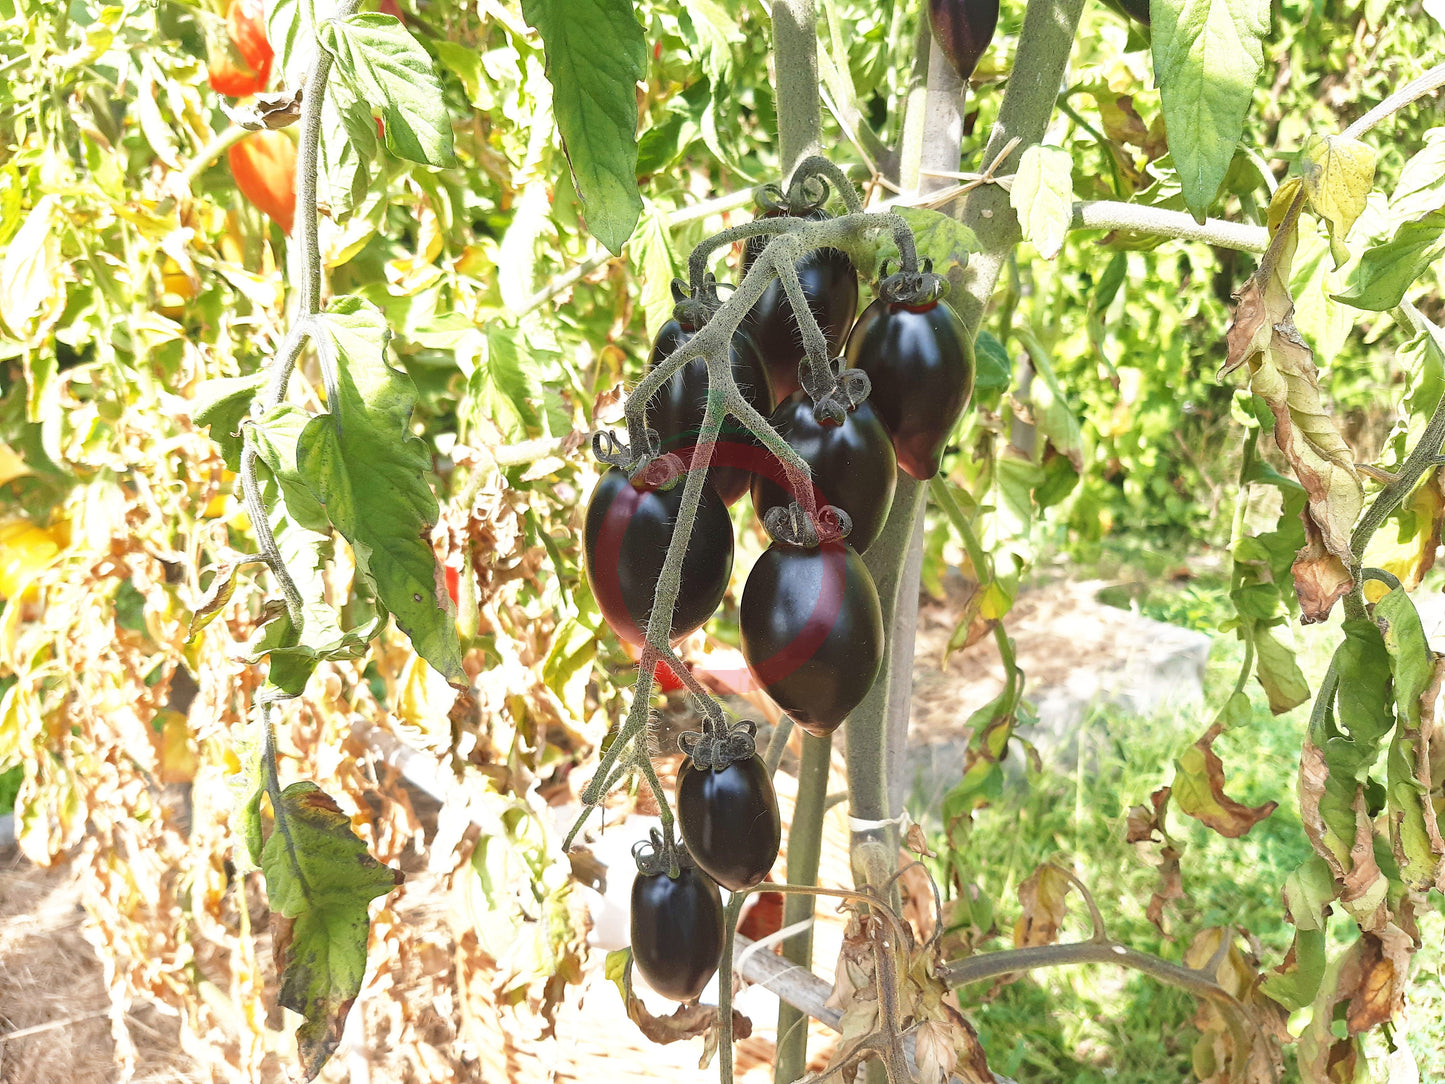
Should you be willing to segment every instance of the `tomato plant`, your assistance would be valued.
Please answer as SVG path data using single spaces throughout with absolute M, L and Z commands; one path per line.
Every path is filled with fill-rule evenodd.
M 749 574 L 740 603 L 739 616 L 742 650 L 750 671 L 767 692 L 805 731 L 822 736 L 837 728 L 870 689 L 883 663 L 884 633 L 880 602 L 871 576 L 852 546 L 834 542 L 810 548 L 774 542 L 760 557 Z
M 844 352 L 849 363 L 867 373 L 871 382 L 870 401 L 890 433 L 899 466 L 915 479 L 926 480 L 938 473 L 944 449 L 970 401 L 974 380 L 974 361 L 972 341 L 958 314 L 944 300 L 928 299 L 911 302 L 890 302 L 881 298 L 868 305 L 851 332 Z
M 679 1002 L 697 999 L 718 967 L 723 947 L 723 908 L 717 884 L 691 864 L 685 852 L 673 852 L 679 868 L 676 877 L 668 875 L 667 853 L 654 841 L 652 854 L 643 853 L 647 845 L 641 843 L 636 853 L 639 869 L 632 886 L 630 905 L 631 948 L 635 966 L 654 990 Z
M 653 595 L 673 533 L 684 490 L 681 481 L 665 490 L 630 481 L 624 472 L 614 467 L 603 474 L 587 505 L 585 517 L 585 567 L 589 585 L 608 624 L 623 639 L 641 643 L 652 606 Z M 715 612 L 726 590 L 733 562 L 731 521 L 722 499 L 708 487 L 697 512 L 697 523 L 684 557 L 678 605 L 672 617 L 671 636 L 678 639 L 700 627 Z
M 238 189 L 255 206 L 278 224 L 287 235 L 291 233 L 296 207 L 296 147 L 288 135 L 281 131 L 262 130 L 250 133 L 228 150 L 228 161 Z

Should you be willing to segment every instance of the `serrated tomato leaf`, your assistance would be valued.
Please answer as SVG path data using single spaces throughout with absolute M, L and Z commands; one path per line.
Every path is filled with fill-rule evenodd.
M 522 0 L 523 17 L 542 36 L 548 78 L 553 88 L 553 110 L 590 233 L 612 253 L 618 255 L 636 226 L 643 207 L 637 184 L 637 82 L 646 77 L 647 44 L 631 0 Z
M 450 114 L 446 110 L 444 89 L 428 53 L 394 16 L 372 13 L 361 13 L 323 24 L 320 33 L 320 44 L 335 58 L 337 74 L 357 98 L 379 111 L 384 122 L 384 141 L 388 150 L 398 157 L 423 165 L 444 168 L 455 164 Z
M 1197 221 L 1203 222 L 1233 159 L 1263 60 L 1262 43 L 1270 24 L 1269 0 L 1155 0 L 1150 6 L 1154 73 L 1159 87 L 1170 152 L 1177 171 L 1185 203 Z
M 319 318 L 320 333 L 328 335 L 336 357 L 339 396 L 329 413 L 312 418 L 301 434 L 296 459 L 298 472 L 327 513 L 329 520 L 353 547 L 359 572 L 423 658 L 455 685 L 465 682 L 454 610 L 429 539 L 439 513 L 437 499 L 424 478 L 432 463 L 425 444 L 410 433 L 409 425 L 417 394 L 410 377 L 386 364 L 385 349 L 390 333 L 379 309 L 357 298 L 341 298 Z
M 1356 308 L 1374 311 L 1387 311 L 1399 305 L 1408 290 L 1424 272 L 1434 264 L 1445 250 L 1445 212 L 1435 212 L 1417 221 L 1404 223 L 1390 240 L 1367 249 L 1351 275 L 1348 290 L 1332 297 Z
M 274 810 L 274 828 L 260 855 L 272 914 L 273 955 L 280 978 L 279 1003 L 305 1017 L 296 1034 L 305 1080 L 314 1080 L 339 1043 L 347 1014 L 361 986 L 365 969 L 368 934 L 367 906 L 372 899 L 387 894 L 404 880 L 400 871 L 377 863 L 351 828 L 348 817 L 316 784 L 306 781 L 291 784 L 281 795 L 281 808 Z

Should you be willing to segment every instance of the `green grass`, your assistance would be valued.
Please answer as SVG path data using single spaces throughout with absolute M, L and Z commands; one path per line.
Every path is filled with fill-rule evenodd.
M 1183 847 L 1182 869 L 1185 898 L 1166 907 L 1167 937 L 1144 914 L 1159 875 L 1125 839 L 1126 811 L 1172 780 L 1174 758 L 1203 732 L 1235 682 L 1244 649 L 1232 636 L 1218 636 L 1211 652 L 1205 706 L 1146 719 L 1109 708 L 1084 723 L 1081 747 L 1095 750 L 1082 766 L 1013 776 L 1000 801 L 977 812 L 956 859 L 995 908 L 998 936 L 982 947 L 985 952 L 1010 947 L 1019 884 L 1040 863 L 1053 858 L 1073 867 L 1092 890 L 1114 939 L 1178 963 L 1195 932 L 1231 923 L 1256 937 L 1264 971 L 1279 964 L 1294 937 L 1280 898 L 1285 879 L 1311 852 L 1297 812 L 1296 775 L 1308 704 L 1280 717 L 1270 715 L 1261 689 L 1250 680 L 1254 709 L 1250 721 L 1217 741 L 1230 796 L 1251 805 L 1274 799 L 1280 807 L 1239 841 L 1227 839 L 1172 810 L 1168 830 Z M 993 1069 L 1026 1084 L 1142 1084 L 1193 1080 L 1194 999 L 1140 974 L 1111 967 L 1072 967 L 1034 971 L 987 1001 L 982 987 L 961 992 L 963 1006 L 978 1028 Z M 1225 579 L 1207 572 L 1185 581 L 1136 591 L 1129 603 L 1150 616 L 1211 630 L 1230 613 Z M 1438 922 L 1434 955 L 1422 953 L 1420 966 L 1428 971 L 1412 992 L 1412 1042 L 1419 1053 L 1423 1080 L 1445 1080 L 1445 983 L 1441 982 Z M 1299 632 L 1299 662 L 1314 688 L 1339 640 L 1337 621 Z M 1089 921 L 1081 903 L 1073 897 L 1063 939 L 1087 937 Z M 1299 1079 L 1289 1053 L 1284 1082 Z

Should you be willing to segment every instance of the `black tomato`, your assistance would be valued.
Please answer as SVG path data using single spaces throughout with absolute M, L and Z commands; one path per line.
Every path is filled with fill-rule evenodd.
M 715 881 L 734 892 L 756 885 L 769 873 L 777 857 L 781 838 L 780 815 L 774 789 L 762 759 L 755 752 L 751 757 L 734 762 L 719 770 L 696 767 L 690 757 L 685 759 L 677 778 L 676 795 L 679 825 L 684 842 L 697 865 Z
M 999 15 L 999 0 L 929 0 L 929 20 L 933 36 L 943 53 L 962 81 L 967 82 L 992 40 Z
M 1151 26 L 1150 0 L 1118 0 L 1119 5 L 1125 14 L 1146 27 Z
M 682 500 L 684 480 L 666 491 L 635 488 L 620 469 L 613 467 L 602 476 L 589 501 L 585 521 L 585 567 L 589 585 L 608 624 L 620 638 L 634 644 L 642 644 L 657 580 L 662 570 Z M 705 486 L 682 567 L 681 586 L 671 624 L 671 638 L 678 639 L 702 626 L 720 604 L 730 579 L 733 557 L 732 524 L 725 505 L 712 488 Z
M 701 428 L 708 389 L 707 363 L 701 356 L 688 362 L 664 384 L 648 406 L 648 422 L 660 435 L 662 452 L 677 452 L 688 462 Z M 732 417 L 727 418 L 714 450 L 707 478 L 726 504 L 732 504 L 749 489 L 751 466 L 758 456 L 756 438 Z M 745 399 L 765 418 L 772 410 L 773 402 L 767 369 L 750 338 L 741 332 L 733 337 L 730 359 L 733 377 Z M 675 318 L 664 324 L 652 349 L 649 369 L 696 335 L 696 329 L 683 327 Z
M 859 290 L 857 274 L 849 258 L 839 249 L 823 248 L 809 251 L 795 265 L 804 296 L 826 340 L 830 357 L 838 355 L 857 312 Z M 798 367 L 804 356 L 802 334 L 780 281 L 773 280 L 750 312 L 744 325 L 767 365 L 774 394 L 780 401 L 800 388 Z M 744 272 L 752 265 L 745 246 Z M 827 218 L 826 212 L 815 211 L 808 218 Z M 752 250 L 758 254 L 766 244 L 765 240 Z
M 883 619 L 876 587 L 861 558 L 845 543 L 827 543 L 811 549 L 774 543 L 763 553 L 749 574 L 741 600 L 739 616 L 742 652 L 752 675 L 776 702 L 805 730 L 819 736 L 832 732 L 869 691 L 881 670 L 884 647 Z
M 866 550 L 882 531 L 892 501 L 896 480 L 895 452 L 887 429 L 867 399 L 848 414 L 842 426 L 816 420 L 808 394 L 799 391 L 780 403 L 769 419 L 772 426 L 812 469 L 817 504 L 838 506 L 852 518 L 852 529 L 846 540 L 858 553 Z M 752 494 L 756 515 L 762 521 L 769 508 L 786 505 L 799 498 L 786 488 L 781 462 L 768 455 L 766 469 L 760 469 L 753 480 Z
M 973 344 L 961 319 L 944 300 L 916 307 L 879 300 L 868 305 L 851 332 L 845 354 L 849 364 L 866 372 L 871 382 L 869 401 L 891 433 L 898 466 L 917 480 L 928 480 L 939 471 L 942 454 L 952 432 L 971 399 L 975 369 Z
M 637 969 L 655 991 L 677 1001 L 696 1000 L 720 964 L 723 942 L 723 907 L 718 887 L 706 874 L 692 867 L 682 866 L 676 880 L 664 873 L 638 873 L 632 886 L 630 919 L 632 956 Z

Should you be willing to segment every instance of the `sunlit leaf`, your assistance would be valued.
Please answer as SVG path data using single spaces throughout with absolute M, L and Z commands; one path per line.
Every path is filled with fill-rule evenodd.
M 1035 144 L 1027 148 L 1022 155 L 1010 194 L 1010 203 L 1017 214 L 1024 239 L 1032 243 L 1046 259 L 1052 259 L 1059 253 L 1071 222 L 1073 197 L 1072 160 L 1068 152 L 1060 148 Z
M 1177 170 L 1186 205 L 1197 221 L 1203 222 L 1232 161 L 1263 61 L 1262 43 L 1270 24 L 1269 0 L 1154 0 L 1150 7 L 1154 74 L 1160 92 L 1171 157 Z
M 340 21 L 326 21 L 320 32 L 320 44 L 335 57 L 337 74 L 357 97 L 380 113 L 384 126 L 384 143 L 395 156 L 423 165 L 445 168 L 454 164 L 451 118 L 447 111 L 443 88 L 429 54 L 393 16 L 360 12 Z
M 1375 153 L 1367 144 L 1341 135 L 1313 136 L 1302 149 L 1301 160 L 1305 190 L 1312 208 L 1324 221 L 1329 231 L 1336 268 L 1349 257 L 1344 241 L 1363 209 L 1374 181 Z
M 455 615 L 429 536 L 438 516 L 438 501 L 424 478 L 432 464 L 425 445 L 408 431 L 417 393 L 409 377 L 387 365 L 384 351 L 390 334 L 378 310 L 357 298 L 342 298 L 322 315 L 321 326 L 336 349 L 340 397 L 328 413 L 313 419 L 303 431 L 297 453 L 297 469 L 336 527 L 353 547 L 358 570 L 422 656 L 452 682 L 464 682 Z
M 541 34 L 547 59 L 547 75 L 553 86 L 553 110 L 590 232 L 612 253 L 619 253 L 635 227 L 643 207 L 636 180 L 637 142 L 637 104 L 635 84 L 646 77 L 647 45 L 630 0 L 522 0 L 524 19 Z
M 1365 252 L 1349 281 L 1349 289 L 1334 296 L 1340 301 L 1364 310 L 1385 311 L 1395 308 L 1415 283 L 1445 252 L 1445 212 L 1436 212 L 1416 221 L 1403 224 L 1389 242 L 1372 246 Z

